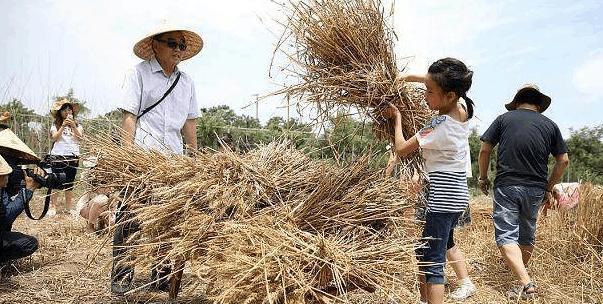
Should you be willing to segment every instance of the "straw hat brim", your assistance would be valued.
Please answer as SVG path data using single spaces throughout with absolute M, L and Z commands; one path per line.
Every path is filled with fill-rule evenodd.
M 69 104 L 72 106 L 73 114 L 73 115 L 77 115 L 78 114 L 80 109 L 80 105 L 76 102 L 71 101 L 67 99 L 62 99 L 58 101 L 55 101 L 51 107 L 51 115 L 56 116 L 58 112 L 65 104 Z
M 185 41 L 187 46 L 186 50 L 182 52 L 182 61 L 189 59 L 198 54 L 202 49 L 204 44 L 201 36 L 191 31 L 185 29 L 177 28 L 169 28 L 167 29 L 162 29 L 154 32 L 148 35 L 144 38 L 137 42 L 134 46 L 133 50 L 136 56 L 144 60 L 149 60 L 155 56 L 152 47 L 152 38 L 157 35 L 169 32 L 179 31 L 183 33 Z
M 5 159 L 1 156 L 0 157 L 0 175 L 7 175 L 11 173 L 12 173 L 13 170 L 12 169 L 8 164 Z
M 36 163 L 40 162 L 40 158 L 22 141 L 9 129 L 4 130 L 0 131 L 0 154 L 11 156 L 19 160 L 22 164 L 32 163 Z
M 539 104 L 539 112 L 542 113 L 550 106 L 551 102 L 551 98 L 541 92 L 537 89 L 533 87 L 526 87 L 519 90 L 515 95 L 512 101 L 506 104 L 505 103 L 505 108 L 509 111 L 516 110 L 519 104 L 523 102 L 522 98 L 524 98 L 526 94 L 535 94 L 536 99 Z

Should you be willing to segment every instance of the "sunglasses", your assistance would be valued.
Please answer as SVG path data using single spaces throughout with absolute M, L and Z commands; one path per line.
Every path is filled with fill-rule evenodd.
M 170 39 L 166 40 L 158 39 L 157 38 L 153 40 L 155 40 L 166 44 L 168 48 L 175 50 L 177 47 L 180 51 L 184 51 L 187 49 L 187 45 L 183 42 L 178 42 L 174 40 Z

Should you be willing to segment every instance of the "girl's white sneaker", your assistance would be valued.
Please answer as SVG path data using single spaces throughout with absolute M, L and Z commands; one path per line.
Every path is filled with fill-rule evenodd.
M 450 294 L 450 298 L 451 298 L 455 300 L 464 300 L 473 295 L 476 293 L 476 289 L 475 285 L 471 282 L 464 282 L 459 286 Z

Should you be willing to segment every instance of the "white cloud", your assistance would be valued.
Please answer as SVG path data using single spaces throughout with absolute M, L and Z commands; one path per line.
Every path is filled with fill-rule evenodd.
M 599 101 L 603 99 L 603 83 L 601 80 L 601 71 L 603 71 L 603 49 L 600 49 L 590 54 L 584 62 L 574 70 L 573 79 L 573 83 L 578 91 L 587 97 L 583 100 L 587 102 Z
M 446 2 L 438 1 L 419 1 L 403 0 L 396 3 L 394 24 L 399 40 L 396 46 L 396 51 L 398 58 L 410 57 L 409 72 L 414 73 L 424 73 L 430 63 L 440 58 L 450 56 L 459 58 L 474 66 L 482 56 L 479 48 L 472 47 L 475 41 L 479 35 L 487 32 L 509 20 L 499 15 L 499 8 L 503 3 L 484 0 L 466 0 Z

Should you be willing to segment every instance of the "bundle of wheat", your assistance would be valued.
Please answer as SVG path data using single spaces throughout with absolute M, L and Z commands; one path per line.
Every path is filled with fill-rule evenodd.
M 229 151 L 202 151 L 192 157 L 164 155 L 134 147 L 121 147 L 101 137 L 87 139 L 87 148 L 98 157 L 97 166 L 86 175 L 88 184 L 110 185 L 123 193 L 124 202 L 142 229 L 132 239 L 130 254 L 134 257 L 123 262 L 149 266 L 157 263 L 157 257 L 192 261 L 191 268 L 210 284 L 207 294 L 224 303 L 238 297 L 250 298 L 252 291 L 259 293 L 259 302 L 268 301 L 274 297 L 293 297 L 299 295 L 310 303 L 324 297 L 339 297 L 351 288 L 389 290 L 415 273 L 411 261 L 415 242 L 404 233 L 403 212 L 414 205 L 414 196 L 402 192 L 394 180 L 383 178 L 381 173 L 369 167 L 369 156 L 363 157 L 348 165 L 339 166 L 323 161 L 316 161 L 285 143 L 272 143 L 242 155 Z M 251 276 L 233 282 L 231 290 L 211 289 L 212 282 L 219 284 L 232 279 L 231 271 Z M 326 266 L 333 275 L 324 275 Z M 408 289 L 396 289 L 399 293 Z
M 291 33 L 282 35 L 284 40 L 278 43 L 279 47 L 293 63 L 293 68 L 285 69 L 300 79 L 299 83 L 285 88 L 275 93 L 308 101 L 314 104 L 320 115 L 326 117 L 331 110 L 339 106 L 352 106 L 371 117 L 375 124 L 375 133 L 380 138 L 393 139 L 393 129 L 391 123 L 380 114 L 391 102 L 402 112 L 402 127 L 404 136 L 409 137 L 415 134 L 427 121 L 433 115 L 426 106 L 420 89 L 398 80 L 398 71 L 393 47 L 395 34 L 389 24 L 380 0 L 305 0 L 291 3 L 285 8 L 289 13 L 285 31 Z M 287 50 L 290 40 L 295 49 L 294 54 Z

